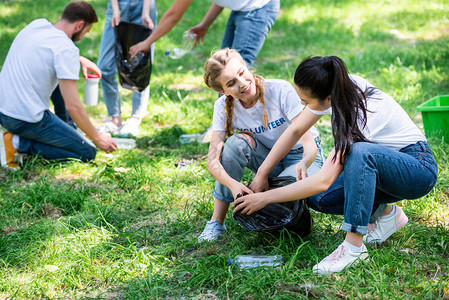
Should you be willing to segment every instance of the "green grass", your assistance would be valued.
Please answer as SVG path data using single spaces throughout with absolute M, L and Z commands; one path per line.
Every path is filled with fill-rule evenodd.
M 210 29 L 203 44 L 181 60 L 171 60 L 162 55 L 165 50 L 178 44 L 184 31 L 199 22 L 210 4 L 206 1 L 194 1 L 181 22 L 156 44 L 156 57 L 152 76 L 149 111 L 142 125 L 142 134 L 137 140 L 137 148 L 108 154 L 100 151 L 94 163 L 47 161 L 43 159 L 29 158 L 23 169 L 15 174 L 0 170 L 0 299 L 33 298 L 205 299 L 226 298 L 258 299 L 337 298 L 398 299 L 449 299 L 449 146 L 436 139 L 428 140 L 438 161 L 440 174 L 436 188 L 428 195 L 420 199 L 400 202 L 411 221 L 380 247 L 369 247 L 370 261 L 337 275 L 319 276 L 311 273 L 311 267 L 335 248 L 345 236 L 340 228 L 342 217 L 314 213 L 314 230 L 304 241 L 285 232 L 279 237 L 256 233 L 247 233 L 228 215 L 226 221 L 228 232 L 222 241 L 212 244 L 198 245 L 196 240 L 213 210 L 212 190 L 214 181 L 206 169 L 207 144 L 179 144 L 178 139 L 181 134 L 203 132 L 211 123 L 215 92 L 208 90 L 202 82 L 202 65 L 212 50 L 219 47 L 229 11 L 225 10 Z M 346 61 L 350 71 L 363 76 L 398 100 L 421 129 L 422 122 L 416 106 L 437 95 L 447 94 L 449 83 L 449 2 L 441 0 L 362 1 L 358 0 L 318 1 L 281 0 L 282 11 L 254 65 L 257 72 L 267 78 L 282 78 L 291 82 L 296 65 L 308 55 L 338 55 Z M 0 67 L 4 63 L 10 44 L 17 33 L 34 18 L 45 17 L 55 23 L 67 1 L 47 0 L 7 0 L 0 3 Z M 241 270 L 226 266 L 226 260 L 239 254 L 275 254 L 284 256 L 284 265 L 279 269 Z M 82 54 L 96 62 L 107 0 L 92 0 L 100 19 L 83 41 L 78 43 Z M 86 108 L 96 125 L 107 119 L 105 105 Z M 333 145 L 328 122 L 322 120 L 319 126 L 326 151 Z M 121 89 L 125 119 L 131 111 L 131 92 Z M 158 0 L 159 16 L 171 5 L 172 0 Z M 84 80 L 79 80 L 80 97 L 84 91 Z M 181 160 L 190 161 L 189 165 L 182 167 L 176 165 Z

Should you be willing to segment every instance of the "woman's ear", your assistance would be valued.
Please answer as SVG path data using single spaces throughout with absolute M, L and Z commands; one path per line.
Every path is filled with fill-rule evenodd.
M 328 95 L 325 100 L 325 101 L 330 107 L 331 103 L 331 95 Z

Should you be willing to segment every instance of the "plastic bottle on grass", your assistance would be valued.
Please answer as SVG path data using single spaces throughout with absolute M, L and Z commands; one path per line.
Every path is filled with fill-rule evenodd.
M 228 259 L 226 264 L 233 266 L 237 266 L 241 269 L 260 267 L 280 267 L 283 263 L 282 256 L 278 255 L 239 255 L 232 259 Z
M 185 31 L 182 38 L 182 42 L 180 48 L 173 48 L 166 51 L 165 50 L 165 55 L 168 56 L 173 59 L 178 59 L 180 58 L 193 49 L 195 43 L 196 35 L 196 34 Z
M 117 148 L 120 149 L 132 149 L 136 147 L 136 142 L 134 139 L 128 138 L 112 138 L 115 142 L 117 144 Z
M 180 143 L 185 144 L 190 143 L 196 141 L 200 142 L 201 144 L 203 141 L 204 135 L 202 134 L 182 134 L 179 139 Z

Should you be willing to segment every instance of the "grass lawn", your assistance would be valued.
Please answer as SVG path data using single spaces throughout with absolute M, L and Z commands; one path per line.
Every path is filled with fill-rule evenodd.
M 233 219 L 230 212 L 226 218 L 227 234 L 220 242 L 199 245 L 196 240 L 213 211 L 213 178 L 206 169 L 207 144 L 182 144 L 178 141 L 180 134 L 204 132 L 210 125 L 216 93 L 208 89 L 202 81 L 202 65 L 213 49 L 219 49 L 229 10 L 225 10 L 210 29 L 203 44 L 178 61 L 164 56 L 164 51 L 177 45 L 184 31 L 198 23 L 207 10 L 211 1 L 194 1 L 182 20 L 168 35 L 157 42 L 148 115 L 144 118 L 136 149 L 118 151 L 111 154 L 100 152 L 93 163 L 47 161 L 30 157 L 22 170 L 12 173 L 0 169 L 0 299 L 30 298 L 209 299 L 237 298 L 248 299 L 348 298 L 387 299 L 449 299 L 449 145 L 435 138 L 428 139 L 439 165 L 439 181 L 431 193 L 421 199 L 399 202 L 411 221 L 381 246 L 369 246 L 370 261 L 333 276 L 322 276 L 311 273 L 311 267 L 336 248 L 345 235 L 340 229 L 343 217 L 313 213 L 314 225 L 312 233 L 303 240 L 284 232 L 278 237 L 265 234 L 245 232 Z M 363 76 L 396 99 L 422 130 L 422 121 L 416 106 L 437 95 L 449 94 L 449 1 L 442 0 L 363 1 L 359 0 L 317 1 L 282 0 L 280 14 L 254 66 L 258 74 L 268 78 L 280 78 L 293 82 L 293 74 L 299 62 L 308 55 L 337 55 L 344 59 L 351 72 Z M 68 0 L 1 0 L 0 5 L 0 68 L 15 35 L 33 19 L 44 17 L 56 23 Z M 226 265 L 226 260 L 240 254 L 282 255 L 285 264 L 279 269 L 237 269 Z M 82 55 L 97 61 L 107 0 L 90 0 L 101 19 L 78 45 Z M 101 93 L 100 105 L 86 109 L 97 126 L 108 117 Z M 331 130 L 327 119 L 318 123 L 326 151 L 332 147 Z M 131 92 L 122 88 L 123 118 L 127 118 L 131 111 Z M 171 4 L 172 0 L 156 0 L 160 17 Z M 81 100 L 84 92 L 84 78 L 79 83 Z M 245 173 L 245 181 L 250 182 L 251 174 Z

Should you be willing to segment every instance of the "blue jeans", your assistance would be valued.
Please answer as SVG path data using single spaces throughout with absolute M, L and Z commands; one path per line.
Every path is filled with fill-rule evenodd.
M 104 100 L 110 117 L 121 115 L 121 102 L 116 75 L 117 72 L 115 56 L 115 36 L 113 27 L 111 25 L 112 13 L 112 9 L 110 1 L 108 2 L 106 18 L 100 45 L 99 58 L 97 64 L 102 72 L 101 82 Z M 141 16 L 142 12 L 143 0 L 118 0 L 121 13 L 121 21 L 131 22 L 138 24 L 142 24 Z M 132 116 L 142 118 L 146 115 L 149 98 L 150 86 L 141 92 L 133 92 L 132 101 Z M 152 0 L 150 6 L 150 17 L 156 27 L 157 21 L 157 14 L 155 2 L 156 1 Z M 154 57 L 154 43 L 151 47 L 151 56 L 152 62 Z
M 245 167 L 249 168 L 252 172 L 256 173 L 258 169 L 267 156 L 270 150 L 255 139 L 256 147 L 254 148 L 250 145 L 246 139 L 235 134 L 228 138 L 224 144 L 221 156 L 221 163 L 228 175 L 237 181 L 241 181 L 243 176 Z M 282 176 L 290 176 L 296 178 L 295 165 L 302 159 L 303 151 L 303 147 L 291 151 L 273 168 L 268 177 L 270 178 Z M 212 194 L 216 199 L 230 203 L 234 201 L 233 195 L 229 188 L 216 181 L 214 190 Z M 314 161 L 307 171 L 309 176 L 318 172 L 323 164 L 325 160 L 319 137 L 314 138 L 318 148 L 318 152 Z
M 222 43 L 222 48 L 228 47 L 237 50 L 246 62 L 248 67 L 252 66 L 257 56 L 263 45 L 267 35 L 274 23 L 280 10 L 280 0 L 272 0 L 262 8 L 251 11 L 232 11 L 228 20 Z
M 0 124 L 9 131 L 20 137 L 19 147 L 18 151 L 21 153 L 26 153 L 31 155 L 35 155 L 39 154 L 48 159 L 68 159 L 73 158 L 78 159 L 84 162 L 95 159 L 97 149 L 93 143 L 48 110 L 46 110 L 41 120 L 35 123 L 31 123 L 13 118 L 0 113 Z
M 62 120 L 75 129 L 77 128 L 74 122 L 71 118 L 67 111 L 66 111 L 64 99 L 63 98 L 58 85 L 53 92 L 51 96 L 51 100 L 53 104 L 55 113 L 56 117 L 57 116 Z
M 349 153 L 345 158 L 344 171 L 327 191 L 321 193 L 308 198 L 308 205 L 315 210 L 326 213 L 344 215 L 344 222 L 341 230 L 366 235 L 368 223 L 373 223 L 378 216 L 385 210 L 386 204 L 405 199 L 414 199 L 422 197 L 431 191 L 436 184 L 438 173 L 438 168 L 430 148 L 426 142 L 418 142 L 403 148 L 398 151 L 379 145 L 371 143 L 360 142 L 353 144 Z

